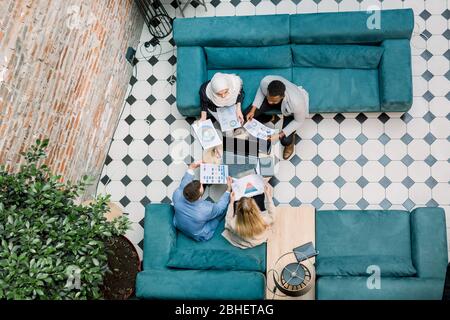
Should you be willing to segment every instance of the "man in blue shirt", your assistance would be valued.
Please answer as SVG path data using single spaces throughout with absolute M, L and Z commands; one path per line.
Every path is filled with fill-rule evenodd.
M 200 162 L 195 162 L 190 165 L 179 186 L 173 194 L 173 203 L 175 211 L 173 222 L 174 226 L 186 235 L 197 241 L 206 241 L 212 238 L 219 223 L 223 218 L 226 213 L 230 196 L 232 179 L 228 176 L 227 183 L 227 190 L 217 203 L 201 199 L 204 192 L 204 188 L 200 181 L 194 179 L 194 170 L 200 166 Z

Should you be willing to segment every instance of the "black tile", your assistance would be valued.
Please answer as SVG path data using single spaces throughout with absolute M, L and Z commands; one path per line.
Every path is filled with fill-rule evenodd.
M 431 18 L 431 14 L 426 10 L 422 11 L 419 15 L 422 19 L 427 20 L 430 16 Z
M 384 124 L 391 118 L 384 112 L 378 116 L 378 120 L 379 120 Z
M 151 95 L 145 100 L 151 105 L 157 100 L 153 95 Z
M 107 154 L 105 161 L 105 165 L 109 165 L 112 161 L 112 158 L 108 155 Z
M 196 8 L 200 5 L 195 1 L 193 1 L 190 3 L 192 6 L 192 7 Z
M 241 0 L 231 0 L 230 3 L 235 7 L 237 7 L 241 2 Z
M 172 136 L 169 134 L 170 135 L 166 136 L 167 137 L 163 139 L 166 143 L 166 144 L 170 145 L 173 141 L 174 140 Z
M 147 166 L 154 160 L 148 155 L 146 155 L 143 160 L 143 161 Z
M 324 119 L 322 115 L 318 114 L 315 114 L 312 118 L 313 121 L 318 124 Z
M 175 65 L 177 62 L 177 57 L 174 55 L 172 55 L 168 60 L 168 61 L 171 65 Z
M 176 102 L 176 98 L 171 94 L 172 95 L 169 95 L 166 99 L 167 102 L 172 105 L 172 104 Z
M 340 113 L 339 113 L 335 115 L 333 119 L 340 124 L 341 123 L 345 120 L 345 117 Z
M 148 135 L 144 138 L 144 142 L 146 142 L 148 146 L 149 145 L 154 141 L 154 139 L 150 134 Z
M 141 181 L 145 186 L 148 186 L 152 181 L 150 177 L 149 176 L 145 176 Z
M 262 0 L 251 0 L 250 2 L 256 7 Z
M 126 207 L 131 201 L 125 196 L 119 201 L 123 207 Z
M 175 122 L 176 118 L 171 114 L 165 118 L 165 120 L 169 125 Z
M 177 9 L 178 8 L 178 4 L 176 0 L 173 0 L 170 4 L 173 8 Z
M 112 180 L 106 175 L 102 177 L 101 180 L 100 180 L 103 185 L 106 185 Z
M 132 115 L 128 115 L 125 119 L 125 122 L 129 125 L 131 125 L 135 120 L 135 119 Z
M 129 165 L 133 160 L 129 155 L 126 155 L 122 160 L 122 161 L 125 165 Z
M 149 200 L 147 196 L 145 196 L 141 199 L 140 203 L 144 206 L 147 206 L 151 201 Z
M 443 17 L 448 20 L 450 19 L 450 10 L 446 9 L 442 14 Z
M 152 66 L 157 65 L 155 64 L 159 62 L 159 60 L 154 56 L 152 56 L 148 61 Z
M 132 76 L 129 83 L 131 84 L 129 85 L 133 85 L 139 80 L 133 76 Z
M 443 34 L 444 37 L 448 40 L 450 40 L 450 30 L 447 29 Z
M 169 176 L 167 176 L 161 181 L 165 184 L 163 185 L 169 186 L 173 181 L 173 179 Z
M 222 1 L 218 0 L 212 0 L 211 3 L 212 6 L 217 7 L 220 3 Z
M 432 54 L 430 51 L 426 50 L 424 50 L 420 56 L 427 61 L 431 59 L 433 55 Z
M 156 83 L 158 81 L 156 77 L 153 76 L 155 75 L 151 75 L 147 80 L 147 82 L 151 84 L 152 85 Z
M 132 180 L 126 175 L 127 176 L 124 176 L 121 180 L 122 184 L 126 186 L 130 183 L 131 183 Z
M 134 104 L 137 100 L 133 95 L 129 95 L 127 99 L 126 98 L 126 102 L 130 105 Z
M 130 145 L 133 140 L 134 140 L 132 136 L 131 135 L 127 135 L 123 140 L 127 145 Z
M 155 119 L 151 114 L 147 116 L 146 120 L 148 123 L 149 124 L 153 123 L 155 120 Z
M 368 118 L 364 113 L 359 113 L 356 118 L 357 121 L 361 123 L 361 124 L 365 122 Z
M 173 161 L 172 157 L 169 155 L 167 155 L 163 160 L 163 161 L 166 165 L 170 165 Z M 191 161 L 187 162 L 189 163 L 193 162 Z

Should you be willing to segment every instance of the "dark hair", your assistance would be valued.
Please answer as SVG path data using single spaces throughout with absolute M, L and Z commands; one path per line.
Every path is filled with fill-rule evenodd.
M 273 80 L 275 81 L 270 82 L 268 86 L 268 95 L 272 97 L 279 96 L 284 96 L 286 88 L 285 86 L 282 82 L 278 80 Z
M 186 199 L 191 202 L 193 202 L 197 200 L 201 197 L 200 189 L 201 185 L 200 181 L 196 180 L 193 180 L 193 181 L 189 183 L 185 186 L 183 190 L 183 194 Z

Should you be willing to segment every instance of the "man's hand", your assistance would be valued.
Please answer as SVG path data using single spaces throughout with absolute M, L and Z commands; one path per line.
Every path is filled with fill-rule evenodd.
M 200 166 L 202 162 L 201 160 L 199 161 L 197 161 L 190 164 L 188 168 L 194 170 Z
M 227 179 L 227 191 L 230 192 L 231 192 L 232 188 L 232 181 L 233 183 L 232 177 L 228 176 Z
M 255 114 L 256 108 L 256 106 L 252 106 L 251 109 L 247 115 L 246 118 L 247 121 L 251 121 L 253 118 Z

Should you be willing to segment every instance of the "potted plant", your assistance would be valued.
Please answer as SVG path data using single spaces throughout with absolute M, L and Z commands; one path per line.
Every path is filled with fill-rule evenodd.
M 26 162 L 14 170 L 8 171 L 3 165 L 0 169 L 0 299 L 98 299 L 103 297 L 101 288 L 108 269 L 107 243 L 116 236 L 122 236 L 130 226 L 126 216 L 120 216 L 109 223 L 104 216 L 108 209 L 109 196 L 100 196 L 88 205 L 77 204 L 77 200 L 85 190 L 90 180 L 86 176 L 77 183 L 61 182 L 61 176 L 52 174 L 47 166 L 41 163 L 49 140 L 38 140 L 24 155 Z

